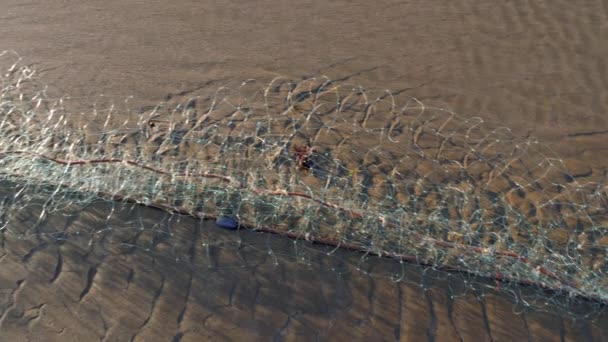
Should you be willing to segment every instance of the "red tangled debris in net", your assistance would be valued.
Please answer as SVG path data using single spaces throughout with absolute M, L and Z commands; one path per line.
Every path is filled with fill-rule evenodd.
M 311 157 L 313 150 L 310 146 L 304 145 L 294 145 L 295 156 L 297 168 L 300 170 L 306 170 L 310 169 L 311 166 L 309 158 Z

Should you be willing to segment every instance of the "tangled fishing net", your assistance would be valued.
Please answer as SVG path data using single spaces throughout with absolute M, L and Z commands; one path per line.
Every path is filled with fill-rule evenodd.
M 531 285 L 548 294 L 602 304 L 608 303 L 608 205 L 606 184 L 582 181 L 567 171 L 559 157 L 532 138 L 521 138 L 506 128 L 489 124 L 478 118 L 463 118 L 444 110 L 428 107 L 402 94 L 349 87 L 320 77 L 296 82 L 278 78 L 263 86 L 251 80 L 234 89 L 221 88 L 208 96 L 194 98 L 176 106 L 162 105 L 126 115 L 121 106 L 91 107 L 85 114 L 67 110 L 68 99 L 49 99 L 33 80 L 34 71 L 17 63 L 2 71 L 0 82 L 0 180 L 15 190 L 4 197 L 2 227 L 4 234 L 56 236 L 60 228 L 50 231 L 14 229 L 11 225 L 11 213 L 37 199 L 42 199 L 40 216 L 101 201 L 132 202 L 202 219 L 217 218 L 237 221 L 240 229 L 254 229 L 283 235 L 293 239 L 344 248 L 441 269 L 458 271 L 493 279 L 506 292 L 511 286 Z M 400 273 L 389 275 L 396 281 L 404 280 Z M 100 230 L 90 234 L 102 236 L 108 230 Z

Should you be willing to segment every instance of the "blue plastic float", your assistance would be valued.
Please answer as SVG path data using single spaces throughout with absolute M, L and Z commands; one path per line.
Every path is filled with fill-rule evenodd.
M 238 221 L 234 218 L 226 216 L 221 216 L 216 219 L 216 225 L 220 227 L 221 228 L 229 230 L 236 230 L 238 227 Z

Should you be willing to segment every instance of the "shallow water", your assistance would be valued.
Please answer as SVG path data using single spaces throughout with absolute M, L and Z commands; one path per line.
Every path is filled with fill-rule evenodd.
M 226 1 L 220 5 L 196 1 L 166 2 L 114 1 L 25 4 L 15 1 L 1 4 L 0 50 L 16 50 L 39 71 L 50 95 L 84 97 L 83 108 L 99 95 L 134 96 L 131 109 L 151 106 L 163 100 L 178 103 L 224 85 L 235 85 L 248 78 L 269 79 L 281 74 L 292 78 L 325 75 L 375 89 L 402 90 L 430 105 L 448 108 L 465 117 L 477 116 L 512 128 L 522 136 L 535 135 L 560 155 L 571 171 L 590 181 L 606 181 L 605 137 L 607 133 L 608 79 L 606 63 L 608 9 L 603 1 L 590 1 L 583 5 L 567 1 L 501 2 L 468 1 L 445 5 L 416 1 L 400 4 L 380 2 L 289 2 L 257 4 Z M 315 339 L 314 332 L 321 331 L 318 337 L 363 338 L 364 334 L 383 339 L 471 339 L 482 335 L 487 339 L 556 339 L 559 335 L 569 339 L 606 339 L 605 322 L 571 321 L 534 311 L 513 316 L 514 303 L 491 295 L 480 302 L 469 295 L 451 302 L 444 282 L 428 286 L 428 292 L 358 274 L 346 277 L 294 263 L 278 267 L 221 268 L 210 273 L 181 270 L 180 263 L 162 261 L 164 253 L 96 256 L 87 261 L 87 247 L 57 247 L 52 244 L 39 249 L 37 241 L 5 243 L 2 331 L 8 336 L 35 338 L 87 339 L 101 337 L 152 339 L 165 337 L 186 340 L 216 337 L 228 339 L 254 335 L 262 338 Z M 103 228 L 102 219 L 86 213 L 70 224 Z M 237 255 L 231 243 L 228 248 L 217 248 L 217 263 L 229 264 Z M 145 220 L 161 213 L 140 209 Z M 214 290 L 204 290 L 209 279 L 213 279 Z M 263 244 L 274 243 L 274 238 L 262 237 Z M 260 244 L 257 237 L 248 237 L 253 245 Z M 59 277 L 55 275 L 58 263 L 62 265 Z M 271 281 L 278 275 L 285 279 L 281 282 Z

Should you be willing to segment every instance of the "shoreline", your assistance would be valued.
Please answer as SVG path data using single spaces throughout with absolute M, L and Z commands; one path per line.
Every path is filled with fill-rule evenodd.
M 354 114 L 349 122 L 321 121 L 333 130 L 311 128 L 284 147 L 284 167 L 278 171 L 238 175 L 239 182 L 274 191 L 280 189 L 307 194 L 309 186 L 325 201 L 371 215 L 365 219 L 349 217 L 299 197 L 253 196 L 234 190 L 232 199 L 261 206 L 230 206 L 228 216 L 259 225 L 287 222 L 281 229 L 303 238 L 295 241 L 247 231 L 221 231 L 211 221 L 199 221 L 114 201 L 84 206 L 90 195 L 53 195 L 56 205 L 47 207 L 48 220 L 39 221 L 40 207 L 12 212 L 14 235 L 2 230 L 0 254 L 0 337 L 15 340 L 169 340 L 180 341 L 261 339 L 266 340 L 348 339 L 415 340 L 608 340 L 606 311 L 595 303 L 569 315 L 543 303 L 547 297 L 573 309 L 583 300 L 461 274 L 440 272 L 328 247 L 311 246 L 307 239 L 322 238 L 410 255 L 413 247 L 420 260 L 442 260 L 499 278 L 510 273 L 485 266 L 508 262 L 492 256 L 494 251 L 512 252 L 563 276 L 564 284 L 572 278 L 588 292 L 606 283 L 585 271 L 606 272 L 600 261 L 608 242 L 600 233 L 607 221 L 601 185 L 608 183 L 608 165 L 603 139 L 608 128 L 608 82 L 606 27 L 608 12 L 603 2 L 525 2 L 467 1 L 440 6 L 421 0 L 398 3 L 386 1 L 246 3 L 182 0 L 149 4 L 136 1 L 30 3 L 8 0 L 1 5 L 0 50 L 13 49 L 23 56 L 22 63 L 37 71 L 48 99 L 64 98 L 64 122 L 75 127 L 87 146 L 109 158 L 137 160 L 136 153 L 154 154 L 159 145 L 125 129 L 100 147 L 97 133 L 143 122 L 156 110 L 170 120 L 180 116 L 170 109 L 205 111 L 218 88 L 226 87 L 247 98 L 255 96 L 253 78 L 258 85 L 281 75 L 295 83 L 325 74 L 343 85 L 365 85 L 368 105 L 390 88 L 400 104 L 414 98 L 425 104 L 428 121 L 413 118 L 420 105 L 390 125 Z M 160 148 L 167 166 L 171 158 L 224 163 L 212 149 L 186 148 L 201 133 L 186 136 L 159 121 L 149 137 L 183 142 L 178 155 L 169 142 Z M 83 185 L 98 187 L 93 176 L 111 173 L 158 181 L 149 171 L 127 172 L 128 165 L 79 165 L 65 173 Z M 192 210 L 197 204 L 182 200 L 190 195 L 185 178 L 161 188 L 158 204 Z M 488 255 L 470 252 L 460 265 L 458 254 L 431 244 L 416 246 L 417 232 L 443 242 L 482 248 L 495 244 Z M 52 184 L 60 184 L 62 168 L 38 159 L 37 165 L 2 155 L 22 174 L 30 165 Z M 81 149 L 62 155 L 60 131 L 49 126 L 45 134 L 57 134 L 59 147 L 45 146 L 53 158 L 90 160 Z M 264 159 L 248 164 L 233 156 L 247 151 L 230 146 L 227 165 L 230 171 L 260 167 Z M 148 204 L 156 183 L 137 187 L 138 180 L 123 189 Z M 294 145 L 317 148 L 307 163 L 292 163 Z M 101 178 L 111 192 L 121 194 L 119 177 Z M 469 150 L 489 132 L 502 143 L 484 142 L 476 155 Z M 516 262 L 507 264 L 517 278 L 534 272 Z M 366 102 L 353 95 L 347 105 L 364 114 Z M 380 113 L 393 111 L 386 97 L 372 106 Z M 484 122 L 468 139 L 455 123 L 470 127 Z M 238 132 L 255 131 L 255 125 L 233 120 Z M 311 111 L 311 103 L 293 98 L 296 110 Z M 229 117 L 239 102 L 221 108 L 217 116 Z M 168 170 L 173 173 L 193 172 L 201 163 Z M 391 141 L 417 135 L 405 149 Z M 386 229 L 378 213 L 388 222 L 410 230 Z M 119 113 L 104 127 L 108 107 Z M 51 212 L 72 200 L 71 212 Z M 281 143 L 275 137 L 260 135 L 268 145 Z M 447 131 L 456 132 L 451 141 L 439 139 Z M 210 191 L 207 196 L 221 202 L 226 199 Z M 324 218 L 320 220 L 285 220 L 291 217 Z M 336 104 L 335 95 L 318 97 Z M 215 168 L 208 173 L 221 175 L 226 169 Z M 297 179 L 302 188 L 287 189 Z M 409 161 L 398 156 L 409 150 Z M 231 130 L 218 130 L 216 135 L 227 135 Z

